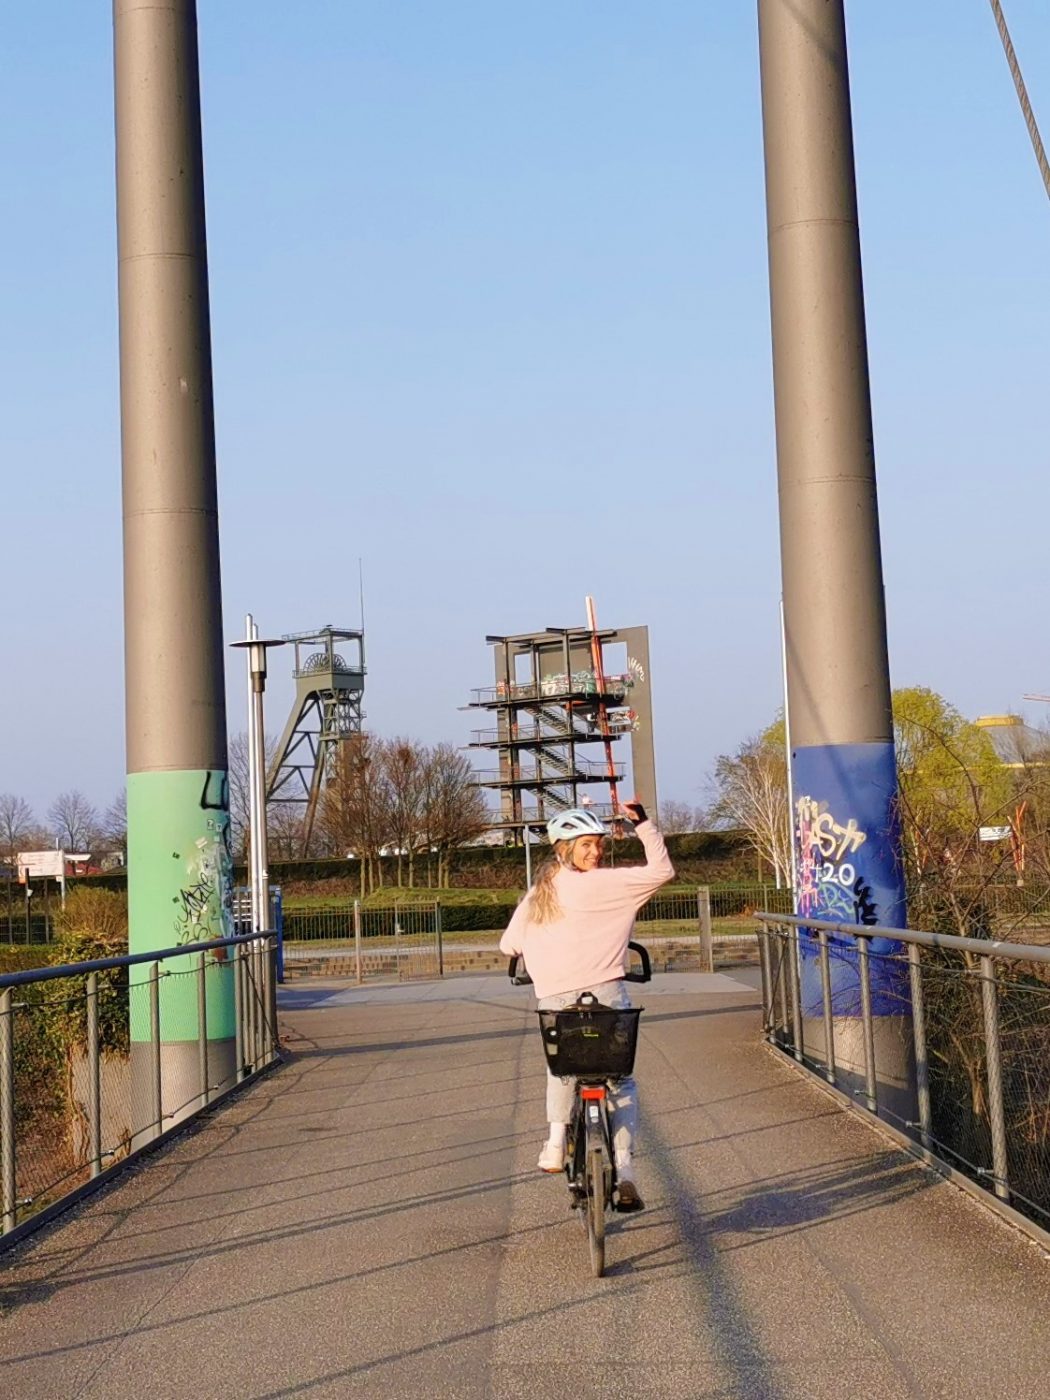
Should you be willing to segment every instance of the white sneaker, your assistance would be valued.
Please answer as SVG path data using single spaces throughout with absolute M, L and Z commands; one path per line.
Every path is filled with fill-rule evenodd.
M 565 1149 L 563 1144 L 548 1141 L 544 1144 L 537 1163 L 539 1170 L 548 1173 L 557 1174 L 564 1171 Z

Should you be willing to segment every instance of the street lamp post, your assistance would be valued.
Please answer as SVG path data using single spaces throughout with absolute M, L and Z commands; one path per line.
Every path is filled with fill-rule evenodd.
M 283 639 L 260 639 L 257 627 L 250 613 L 246 618 L 246 637 L 231 646 L 246 651 L 249 685 L 248 732 L 249 786 L 249 881 L 251 897 L 251 920 L 253 933 L 267 930 L 270 922 L 268 860 L 268 836 L 266 814 L 266 780 L 264 696 L 267 673 L 267 650 L 287 644 Z

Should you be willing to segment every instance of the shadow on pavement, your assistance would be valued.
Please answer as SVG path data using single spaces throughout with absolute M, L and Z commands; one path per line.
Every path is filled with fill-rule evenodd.
M 723 1250 L 744 1248 L 771 1234 L 783 1235 L 803 1230 L 819 1223 L 846 1218 L 871 1209 L 896 1203 L 927 1189 L 939 1179 L 917 1168 L 912 1158 L 891 1149 L 863 1162 L 832 1163 L 754 1181 L 734 1201 L 703 1210 L 704 1229 L 711 1234 L 735 1237 L 732 1242 L 718 1246 Z

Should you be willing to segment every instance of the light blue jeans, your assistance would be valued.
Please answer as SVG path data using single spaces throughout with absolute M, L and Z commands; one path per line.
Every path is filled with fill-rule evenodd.
M 637 1132 L 638 1110 L 636 1082 L 633 1076 L 609 1082 L 609 1104 L 612 1112 L 613 1146 L 618 1166 L 630 1160 Z M 617 980 L 540 999 L 537 1004 L 539 1010 L 561 1009 L 576 1002 L 583 992 L 591 992 L 602 1005 L 619 1009 L 632 1006 L 625 982 Z M 570 1122 L 576 1078 L 553 1076 L 548 1068 L 546 1102 L 548 1123 L 553 1124 L 567 1124 Z

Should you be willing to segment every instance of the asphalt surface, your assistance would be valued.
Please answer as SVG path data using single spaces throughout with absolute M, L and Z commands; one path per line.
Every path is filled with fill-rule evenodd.
M 757 994 L 741 975 L 668 974 L 638 992 L 646 1007 L 638 1067 L 645 1135 L 638 1171 L 648 1210 L 610 1222 L 607 1278 L 590 1277 L 584 1236 L 561 1181 L 534 1170 L 544 1124 L 540 1047 L 528 997 L 498 977 L 464 978 L 412 988 L 291 987 L 282 998 L 291 1061 L 17 1252 L 0 1269 L 0 1396 L 121 1400 L 274 1400 L 278 1397 L 536 1397 L 545 1400 L 656 1396 L 799 1400 L 917 1397 L 1043 1397 L 1050 1393 L 1050 1261 L 1033 1243 L 889 1146 L 875 1129 L 842 1109 L 759 1044 Z

